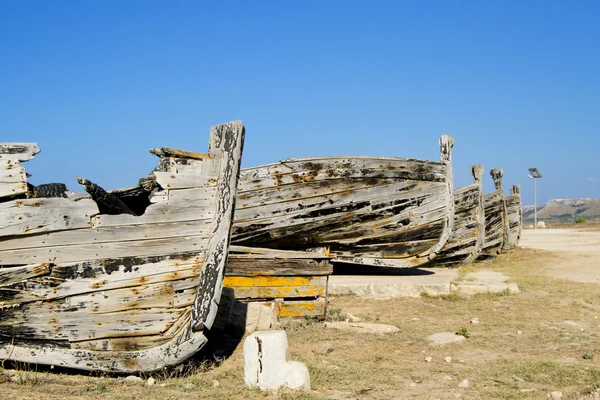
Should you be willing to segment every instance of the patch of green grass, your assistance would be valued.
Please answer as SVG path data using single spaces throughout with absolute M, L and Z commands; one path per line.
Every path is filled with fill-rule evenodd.
M 501 297 L 510 296 L 511 294 L 508 288 L 503 291 L 499 292 L 494 292 L 478 293 L 474 295 L 475 298 L 486 299 L 492 299 Z
M 459 296 L 457 293 L 453 292 L 449 294 L 431 295 L 426 292 L 422 292 L 420 295 L 422 299 L 434 300 L 447 301 L 462 301 L 466 299 L 466 298 Z
M 455 333 L 458 335 L 463 336 L 466 338 L 470 338 L 471 336 L 471 334 L 467 328 L 464 327 Z

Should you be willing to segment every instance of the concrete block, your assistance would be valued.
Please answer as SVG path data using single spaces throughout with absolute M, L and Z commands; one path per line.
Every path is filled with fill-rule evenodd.
M 514 294 L 516 294 L 520 293 L 520 290 L 517 284 L 518 283 L 508 283 L 508 287 L 509 293 Z
M 287 338 L 284 330 L 256 332 L 246 338 L 244 345 L 244 377 L 246 385 L 252 388 L 275 391 L 281 388 L 288 388 L 294 390 L 310 391 L 310 379 L 307 367 L 302 363 L 289 360 L 289 350 Z
M 258 302 L 251 302 L 247 304 L 247 309 L 245 329 L 248 334 L 257 331 L 264 331 L 272 329 L 276 326 L 277 320 L 274 308 Z

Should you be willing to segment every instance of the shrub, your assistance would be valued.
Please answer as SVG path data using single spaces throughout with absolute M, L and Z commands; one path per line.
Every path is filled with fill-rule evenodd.
M 585 217 L 581 216 L 577 216 L 579 217 L 576 217 L 575 222 L 578 223 L 585 223 L 586 221 Z

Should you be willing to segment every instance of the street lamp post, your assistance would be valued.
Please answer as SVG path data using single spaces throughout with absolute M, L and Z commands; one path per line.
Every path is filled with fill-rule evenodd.
M 528 175 L 528 178 L 533 179 L 534 183 L 534 230 L 537 230 L 537 205 L 536 184 L 536 180 L 543 177 L 537 168 L 529 168 L 530 175 Z

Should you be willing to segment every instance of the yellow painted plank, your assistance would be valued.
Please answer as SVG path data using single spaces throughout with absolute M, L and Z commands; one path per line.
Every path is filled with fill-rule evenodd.
M 233 287 L 234 293 L 236 299 L 268 299 L 283 298 L 306 297 L 316 297 L 325 295 L 326 289 L 326 285 L 309 285 L 307 286 L 290 286 L 268 287 Z
M 304 276 L 300 277 L 288 276 L 254 276 L 250 277 L 242 276 L 225 276 L 223 284 L 226 287 L 277 287 L 298 286 L 321 285 L 326 285 L 327 276 Z
M 325 317 L 325 302 L 322 298 L 314 301 L 300 301 L 296 302 L 296 301 L 285 302 L 281 303 L 279 310 L 279 317 L 303 317 L 308 316 Z

